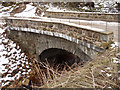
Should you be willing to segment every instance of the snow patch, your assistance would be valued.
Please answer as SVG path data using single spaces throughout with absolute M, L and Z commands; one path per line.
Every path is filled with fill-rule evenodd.
M 27 3 L 26 8 L 23 12 L 15 14 L 14 16 L 21 17 L 37 17 L 39 16 L 35 15 L 36 9 L 36 7 L 31 5 L 32 4 L 28 4 Z
M 111 44 L 111 48 L 113 48 L 120 45 L 119 44 L 118 42 L 114 42 L 114 44 Z
M 101 72 L 106 72 L 103 70 L 101 70 Z
M 110 67 L 105 68 L 108 69 L 110 69 Z
M 111 74 L 107 73 L 106 72 L 107 77 L 113 76 Z
M 10 83 L 9 81 L 19 79 L 20 75 L 21 77 L 20 69 L 22 69 L 22 67 L 18 68 L 19 65 L 23 63 L 26 68 L 28 68 L 29 68 L 28 61 L 26 60 L 28 60 L 24 53 L 21 53 L 22 50 L 21 50 L 19 46 L 17 46 L 17 44 L 5 37 L 7 35 L 2 35 L 2 33 L 9 27 L 4 27 L 4 29 L 0 28 L 0 73 L 2 74 L 7 73 L 7 75 L 3 77 L 0 77 L 0 82 L 2 85 L 3 86 L 4 86 Z M 24 62 L 25 63 L 27 63 L 26 67 L 25 65 Z M 29 71 L 30 73 L 30 70 L 28 69 Z M 26 74 L 28 74 L 27 72 Z

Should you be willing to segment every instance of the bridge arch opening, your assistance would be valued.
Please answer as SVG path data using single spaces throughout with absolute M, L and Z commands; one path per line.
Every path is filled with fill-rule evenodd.
M 65 67 L 68 68 L 66 67 L 71 66 L 75 63 L 77 63 L 77 64 L 81 61 L 79 57 L 73 54 L 72 53 L 62 49 L 56 48 L 50 48 L 45 50 L 39 55 L 40 61 L 41 61 L 49 64 L 50 66 L 51 67 L 56 68 L 61 70 L 62 69 Z

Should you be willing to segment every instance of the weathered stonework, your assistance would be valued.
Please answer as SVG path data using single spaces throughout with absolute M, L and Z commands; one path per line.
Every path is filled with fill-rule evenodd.
M 114 14 L 110 13 L 112 14 L 108 13 L 100 13 L 96 12 L 98 13 L 94 12 L 89 13 L 91 12 L 87 13 L 88 12 L 56 12 L 50 11 L 46 11 L 44 12 L 46 17 L 59 18 L 65 18 L 70 19 L 68 18 L 75 19 L 82 19 L 91 20 L 95 20 L 110 21 L 114 21 L 115 22 L 119 20 L 118 18 L 120 14 Z
M 9 30 L 8 37 L 16 42 L 20 44 L 21 47 L 23 47 L 24 51 L 32 55 L 34 54 L 38 59 L 38 57 L 42 51 L 43 51 L 50 48 L 56 48 L 63 49 L 76 55 L 82 59 L 83 60 L 89 60 L 95 57 L 100 53 L 105 52 L 103 51 L 107 48 L 102 47 L 102 43 L 104 42 L 108 44 L 108 43 L 112 41 L 113 37 L 113 33 L 111 32 L 103 32 L 90 30 L 76 26 L 72 26 L 67 24 L 55 22 L 40 21 L 32 19 L 29 20 L 25 19 L 7 18 L 6 20 L 6 24 L 9 26 Z M 99 45 L 96 44 L 100 43 L 99 44 Z

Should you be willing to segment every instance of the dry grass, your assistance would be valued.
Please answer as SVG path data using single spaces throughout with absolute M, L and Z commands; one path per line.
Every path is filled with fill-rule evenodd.
M 44 64 L 34 59 L 32 56 L 30 62 L 31 60 L 32 65 L 30 66 L 32 70 L 31 71 L 29 75 L 29 78 L 24 78 L 18 81 L 19 82 L 17 86 L 17 87 L 21 86 L 22 82 L 26 79 L 29 81 L 27 82 L 26 83 L 27 86 L 30 79 L 32 82 L 32 87 L 35 88 L 103 88 L 101 89 L 110 87 L 113 88 L 120 88 L 118 85 L 118 73 L 117 75 L 118 67 L 117 69 L 118 64 L 114 63 L 113 62 L 112 57 L 116 57 L 115 56 L 118 51 L 118 49 L 117 48 L 113 48 L 115 49 L 107 50 L 104 54 L 100 55 L 93 60 L 90 61 L 84 64 L 84 66 L 79 66 L 75 68 L 71 69 L 73 68 L 69 67 L 69 71 L 68 71 L 65 69 L 61 71 L 58 71 L 58 69 L 53 69 L 53 68 L 48 65 L 50 64 Z M 42 69 L 41 70 L 41 65 L 44 68 Z M 111 76 L 107 76 L 107 74 L 109 75 Z M 78 65 L 73 65 L 76 66 Z
M 39 70 L 38 67 L 35 68 L 37 73 L 41 75 L 40 78 L 42 75 L 42 82 L 43 84 L 38 88 L 55 88 L 59 87 L 64 88 L 109 88 L 107 87 L 116 88 L 120 88 L 118 85 L 118 76 L 117 72 L 118 70 L 117 65 L 119 64 L 113 63 L 112 57 L 116 57 L 115 56 L 117 52 L 117 48 L 115 48 L 107 51 L 102 55 L 101 55 L 93 60 L 86 63 L 85 63 L 83 67 L 79 67 L 72 69 L 69 67 L 70 70 L 68 71 L 65 70 L 61 71 L 54 70 L 53 68 L 49 67 L 49 65 L 45 66 L 46 70 L 46 75 L 43 75 L 43 73 L 40 74 L 39 72 L 41 72 L 39 67 Z M 107 74 L 109 75 L 111 76 L 107 76 Z M 107 68 L 108 67 L 110 68 Z

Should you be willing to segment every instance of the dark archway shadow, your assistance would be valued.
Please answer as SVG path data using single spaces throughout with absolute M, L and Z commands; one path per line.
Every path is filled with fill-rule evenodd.
M 40 61 L 43 62 L 48 63 L 50 67 L 57 68 L 58 69 L 59 67 L 60 70 L 64 68 L 65 67 L 69 66 L 70 68 L 74 63 L 78 63 L 77 64 L 81 62 L 82 60 L 77 56 L 65 50 L 57 48 L 50 48 L 45 50 L 38 56 L 40 57 Z

